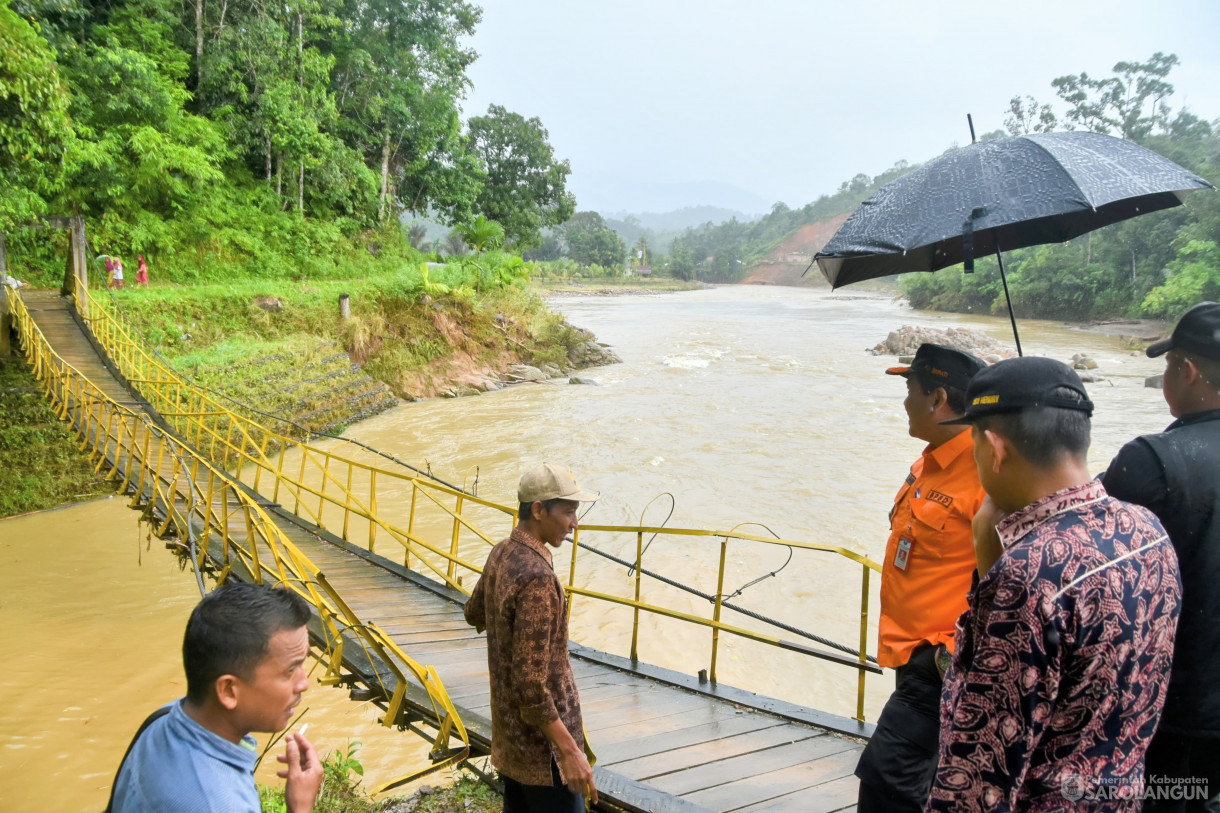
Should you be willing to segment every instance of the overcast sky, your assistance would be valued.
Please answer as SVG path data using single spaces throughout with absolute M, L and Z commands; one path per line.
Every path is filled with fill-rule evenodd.
M 1018 94 L 1056 102 L 1050 81 L 1069 72 L 1108 76 L 1118 60 L 1144 61 L 1157 51 L 1177 54 L 1181 62 L 1169 77 L 1177 91 L 1171 102 L 1210 120 L 1220 117 L 1220 3 L 1215 0 L 1074 0 L 994 2 L 747 0 L 481 0 L 485 16 L 470 44 L 481 54 L 469 72 L 474 85 L 464 106 L 466 115 L 482 114 L 491 102 L 544 122 L 557 155 L 572 162 L 569 183 L 581 209 L 655 211 L 702 203 L 754 202 L 758 212 L 781 200 L 796 208 L 830 191 L 858 172 L 875 175 L 900 160 L 923 161 L 969 139 L 965 116 L 972 112 L 979 134 L 1002 127 L 1009 99 Z

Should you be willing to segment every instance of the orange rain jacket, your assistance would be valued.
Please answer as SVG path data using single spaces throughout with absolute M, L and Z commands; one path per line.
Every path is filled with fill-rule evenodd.
M 984 498 L 973 457 L 971 431 L 965 431 L 938 447 L 925 449 L 896 495 L 890 516 L 891 526 L 882 573 L 878 663 L 887 667 L 905 666 L 915 648 L 922 643 L 943 644 L 952 652 L 956 620 L 967 607 L 967 598 L 976 564 L 971 523 Z

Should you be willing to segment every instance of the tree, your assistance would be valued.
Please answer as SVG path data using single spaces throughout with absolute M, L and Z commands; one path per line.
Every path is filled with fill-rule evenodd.
M 219 129 L 211 122 L 186 110 L 189 94 L 182 83 L 188 72 L 188 56 L 174 41 L 174 19 L 167 0 L 134 0 L 112 10 L 104 24 L 93 26 L 86 38 L 59 61 L 74 89 L 71 110 L 76 137 L 67 156 L 65 191 L 60 203 L 91 216 L 105 215 L 122 223 L 151 222 L 144 213 L 171 213 L 189 210 L 204 199 L 205 193 L 225 178 L 220 168 L 229 153 Z M 153 242 L 159 237 L 146 228 L 137 243 Z
M 335 44 L 339 64 L 334 77 L 341 110 L 345 113 L 343 134 L 350 146 L 362 152 L 379 173 L 379 215 L 383 220 L 397 217 L 399 207 L 420 213 L 431 205 L 463 221 L 469 216 L 475 188 L 462 180 L 479 179 L 477 163 L 466 158 L 456 106 L 469 84 L 465 71 L 477 54 L 460 43 L 462 38 L 472 35 L 482 11 L 464 0 L 343 0 L 343 15 L 349 26 Z
M 8 0 L 0 0 L 0 234 L 14 226 L 46 211 L 46 197 L 54 192 L 62 176 L 61 161 L 65 146 L 71 139 L 71 125 L 68 115 L 69 99 L 51 49 L 35 28 L 9 9 Z
M 476 201 L 476 208 L 488 217 L 501 223 L 505 230 L 507 243 L 524 248 L 539 244 L 541 227 L 558 225 L 568 220 L 575 211 L 575 200 L 565 187 L 570 168 L 568 160 L 556 161 L 546 130 L 538 118 L 527 119 L 493 103 L 485 116 L 471 118 L 468 125 L 471 150 L 482 162 L 487 175 Z
M 565 225 L 563 229 L 569 257 L 582 265 L 599 265 L 605 267 L 617 267 L 623 264 L 626 250 L 621 237 L 606 225 L 602 217 L 597 212 L 578 212 Z
M 1049 104 L 1041 104 L 1031 96 L 1027 96 L 1023 99 L 1019 96 L 1015 96 L 1010 100 L 1009 113 L 1004 120 L 1005 127 L 1009 135 L 1018 136 L 1033 133 L 1050 132 L 1056 130 L 1057 120 L 1055 115 Z
M 1175 91 L 1165 79 L 1179 61 L 1176 55 L 1157 52 L 1146 62 L 1118 62 L 1113 69 L 1113 77 L 1095 78 L 1085 73 L 1058 77 L 1051 82 L 1057 94 L 1068 105 L 1067 120 L 1085 129 L 1103 133 L 1117 132 L 1122 138 L 1139 142 L 1156 130 L 1164 131 L 1168 125 L 1170 112 L 1166 100 Z
M 670 255 L 670 271 L 673 277 L 680 280 L 690 280 L 694 278 L 694 271 L 695 265 L 692 251 L 680 240 L 676 240 L 671 244 Z
M 459 256 L 465 253 L 467 246 L 462 236 L 456 228 L 446 236 L 444 243 L 438 246 L 438 250 L 443 248 L 446 254 L 450 256 Z
M 482 215 L 478 215 L 469 222 L 454 227 L 453 233 L 458 235 L 465 244 L 475 249 L 476 253 L 481 255 L 486 249 L 495 249 L 504 243 L 505 231 L 499 223 Z

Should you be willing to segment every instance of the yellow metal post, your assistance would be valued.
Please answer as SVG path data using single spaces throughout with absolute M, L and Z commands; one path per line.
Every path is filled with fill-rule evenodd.
M 305 469 L 306 469 L 307 455 L 303 447 L 301 449 L 301 464 L 296 483 L 296 498 L 294 504 L 293 513 L 299 515 L 299 510 L 301 499 L 301 493 L 303 489 Z
M 377 524 L 375 519 L 377 512 L 376 469 L 370 471 L 370 503 L 369 532 L 368 547 L 370 552 L 374 552 L 376 529 Z
M 451 541 L 450 556 L 447 569 L 448 580 L 452 581 L 455 574 L 456 559 L 458 552 L 459 535 L 461 526 L 460 519 L 464 502 L 464 494 L 459 494 L 456 501 Z
M 859 660 L 863 663 L 867 661 L 868 615 L 870 570 L 866 563 L 862 568 L 862 585 Z M 857 708 L 855 719 L 864 722 L 864 707 L 866 672 L 861 668 L 858 673 Z
M 574 596 L 571 589 L 574 585 L 577 562 L 577 555 L 579 547 L 579 536 L 580 532 L 578 527 L 573 533 L 571 557 L 567 596 L 567 610 L 569 622 L 572 614 L 572 607 Z
M 346 482 L 345 493 L 344 520 L 343 524 L 342 537 L 344 541 L 348 541 L 348 529 L 352 497 L 352 483 L 354 467 L 349 461 L 348 466 L 348 474 Z
M 719 624 L 721 617 L 723 594 L 723 587 L 727 554 L 728 536 L 722 538 L 717 588 L 714 606 L 713 621 Z M 712 683 L 717 683 L 717 665 L 719 634 L 719 626 L 712 626 L 712 648 L 710 670 L 710 679 Z
M 275 473 L 275 483 L 273 493 L 272 501 L 278 504 L 279 500 L 278 495 L 280 488 L 284 463 L 287 447 L 287 443 L 282 442 L 280 446 L 280 452 L 276 466 Z
M 404 567 L 410 568 L 410 552 L 414 530 L 416 513 L 418 492 L 418 482 L 412 478 L 412 490 L 406 542 L 404 554 Z
M 640 610 L 638 605 L 641 595 L 641 575 L 643 544 L 642 540 L 643 530 L 637 532 L 637 554 L 635 562 L 635 580 L 634 595 L 637 605 L 633 611 L 633 627 L 630 658 L 633 662 L 638 661 L 638 639 Z

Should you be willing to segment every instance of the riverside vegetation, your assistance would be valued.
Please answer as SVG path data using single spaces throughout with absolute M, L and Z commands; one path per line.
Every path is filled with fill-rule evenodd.
M 423 786 L 411 796 L 390 796 L 380 800 L 374 799 L 362 785 L 363 767 L 358 757 L 359 742 L 351 742 L 345 751 L 336 750 L 323 760 L 324 779 L 314 806 L 314 813 L 498 813 L 502 806 L 502 798 L 490 787 L 471 775 L 457 770 L 451 771 L 451 784 L 446 787 Z M 286 813 L 287 809 L 282 787 L 258 786 L 263 813 Z

